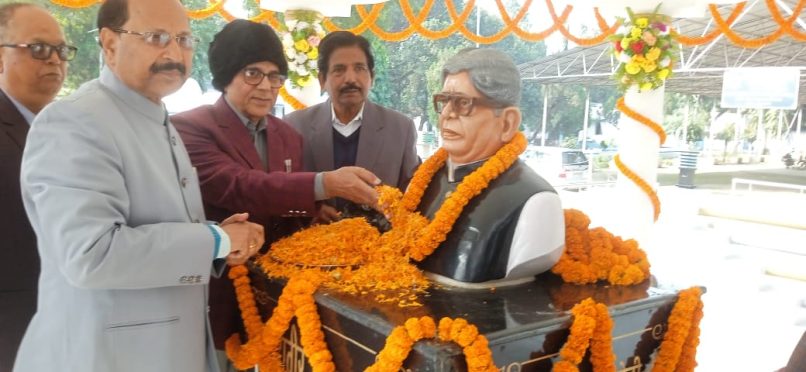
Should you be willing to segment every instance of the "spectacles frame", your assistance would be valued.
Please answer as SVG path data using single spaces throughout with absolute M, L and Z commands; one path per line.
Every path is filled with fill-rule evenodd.
M 30 51 L 32 58 L 40 60 L 48 60 L 54 51 L 57 53 L 58 58 L 62 61 L 69 61 L 74 59 L 78 49 L 77 47 L 68 45 L 61 45 L 55 46 L 47 43 L 39 42 L 37 43 L 2 44 L 0 44 L 0 47 L 19 48 L 26 48 Z

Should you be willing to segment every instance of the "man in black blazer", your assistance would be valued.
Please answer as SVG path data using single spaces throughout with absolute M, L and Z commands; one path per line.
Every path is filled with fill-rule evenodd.
M 329 99 L 325 102 L 287 115 L 284 119 L 302 134 L 304 140 L 303 156 L 305 170 L 317 172 L 329 171 L 345 166 L 358 166 L 369 170 L 381 179 L 383 183 L 405 190 L 420 160 L 416 152 L 416 130 L 412 120 L 400 113 L 373 103 L 367 99 L 374 77 L 374 61 L 367 38 L 345 31 L 337 31 L 327 35 L 319 45 L 318 78 L 323 90 L 328 91 Z M 347 202 L 342 201 L 335 203 L 340 212 L 351 207 Z M 322 208 L 319 213 L 319 219 L 327 220 L 323 213 L 327 208 Z
M 22 203 L 19 177 L 21 160 L 30 123 L 38 112 L 53 99 L 61 88 L 66 73 L 67 61 L 75 55 L 76 48 L 66 45 L 64 36 L 58 23 L 46 10 L 31 4 L 10 3 L 0 6 L 0 96 L 0 207 L 0 233 L 3 237 L 3 244 L 0 250 L 0 372 L 10 372 L 20 342 L 27 326 L 36 309 L 36 290 L 40 266 L 36 245 L 36 238 L 26 216 Z

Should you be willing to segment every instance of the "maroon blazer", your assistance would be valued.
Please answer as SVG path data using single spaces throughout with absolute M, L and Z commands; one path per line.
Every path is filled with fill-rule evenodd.
M 272 116 L 267 116 L 267 159 L 268 171 L 264 169 L 248 130 L 222 96 L 214 105 L 206 105 L 172 116 L 171 120 L 180 134 L 198 174 L 206 215 L 209 220 L 221 221 L 235 213 L 249 212 L 251 221 L 262 224 L 265 228 L 267 244 L 274 241 L 300 227 L 299 216 L 311 216 L 316 210 L 314 188 L 315 172 L 303 172 L 302 137 L 287 123 Z M 242 323 L 232 283 L 225 275 L 211 280 L 209 301 L 211 322 L 215 344 L 218 349 L 224 349 L 224 341 L 232 334 L 242 330 Z M 286 159 L 290 159 L 292 173 L 286 173 Z
M 29 322 L 36 310 L 36 291 L 40 266 L 36 243 L 36 237 L 30 225 L 23 206 L 20 187 L 20 165 L 29 125 L 22 115 L 2 90 L 0 90 L 0 206 L 3 210 L 0 214 L 0 232 L 3 242 L 0 252 L 0 372 L 9 372 L 13 365 L 17 349 Z

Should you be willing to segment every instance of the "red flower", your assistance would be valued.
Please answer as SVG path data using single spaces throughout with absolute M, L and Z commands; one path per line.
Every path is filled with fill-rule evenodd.
M 622 49 L 620 41 L 616 41 L 615 43 L 614 41 L 615 48 L 618 52 L 622 52 L 623 51 L 623 47 Z
M 642 41 L 638 41 L 634 43 L 631 46 L 632 49 L 635 54 L 643 54 L 644 44 Z

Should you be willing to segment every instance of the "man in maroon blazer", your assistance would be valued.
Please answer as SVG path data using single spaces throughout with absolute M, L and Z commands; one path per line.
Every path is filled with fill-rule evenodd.
M 288 68 L 280 40 L 269 26 L 244 20 L 235 20 L 224 27 L 215 37 L 210 45 L 208 56 L 214 87 L 224 93 L 214 105 L 204 106 L 173 116 L 171 120 L 180 133 L 198 173 L 207 217 L 216 220 L 229 216 L 234 211 L 247 211 L 252 220 L 265 226 L 266 242 L 270 243 L 298 228 L 297 217 L 326 213 L 317 201 L 337 196 L 362 204 L 375 205 L 378 197 L 372 186 L 381 182 L 374 174 L 360 167 L 346 167 L 329 172 L 303 172 L 302 137 L 288 124 L 270 114 L 280 88 L 285 81 Z M 226 338 L 241 330 L 241 320 L 231 281 L 224 276 L 210 282 L 210 315 L 216 348 L 223 351 Z
M 36 309 L 36 290 L 40 267 L 36 244 L 36 238 L 24 211 L 20 187 L 20 165 L 29 127 L 35 115 L 52 100 L 61 88 L 66 73 L 67 61 L 75 55 L 76 48 L 65 45 L 64 36 L 58 23 L 42 8 L 29 4 L 10 3 L 0 6 L 0 109 L 0 205 L 3 209 L 0 215 L 0 227 L 3 238 L 3 247 L 0 251 L 0 372 L 10 371 L 20 342 L 27 326 Z

